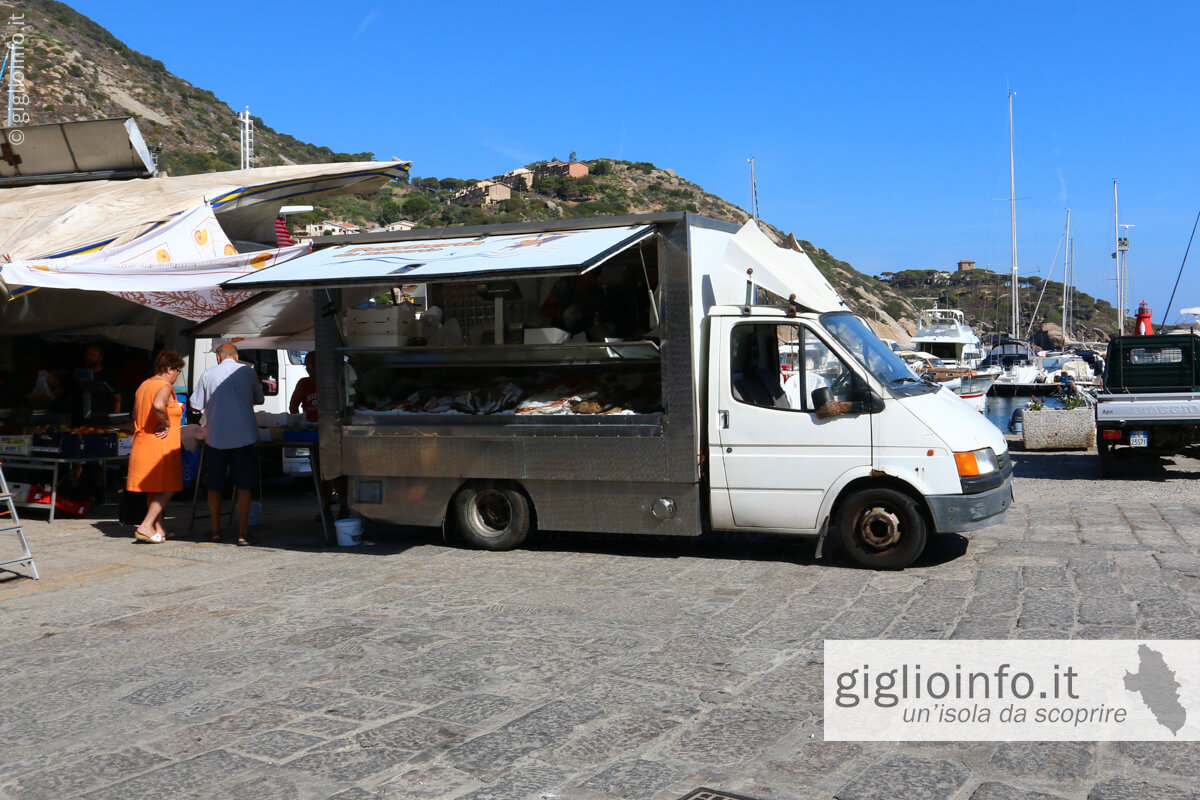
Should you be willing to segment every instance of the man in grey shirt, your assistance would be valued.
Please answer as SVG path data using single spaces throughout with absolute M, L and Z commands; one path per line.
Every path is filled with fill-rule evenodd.
M 237 348 L 231 344 L 223 344 L 217 350 L 218 364 L 205 371 L 199 380 L 191 397 L 192 407 L 204 413 L 207 426 L 207 435 L 204 454 L 208 489 L 207 497 L 211 518 L 211 541 L 221 542 L 220 525 L 221 495 L 230 472 L 237 492 L 238 532 L 237 545 L 250 544 L 247 531 L 252 489 L 257 486 L 259 476 L 256 448 L 258 433 L 253 407 L 265 401 L 261 383 L 253 367 L 239 362 Z

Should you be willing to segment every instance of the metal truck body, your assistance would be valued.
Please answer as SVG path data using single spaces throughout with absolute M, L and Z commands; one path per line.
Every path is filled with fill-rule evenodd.
M 821 536 L 835 525 L 854 559 L 870 567 L 901 568 L 919 555 L 928 532 L 974 530 L 1000 521 L 1012 500 L 1010 462 L 1001 432 L 949 390 L 917 381 L 895 354 L 849 311 L 803 254 L 780 249 L 754 229 L 680 213 L 643 216 L 345 237 L 308 269 L 271 268 L 230 288 L 311 288 L 318 364 L 321 463 L 325 478 L 348 475 L 351 504 L 358 515 L 394 523 L 454 527 L 475 545 L 500 549 L 516 545 L 529 529 L 691 536 L 710 530 Z M 481 308 L 464 300 L 463 285 L 495 308 L 480 334 L 464 333 L 461 344 L 356 347 L 346 341 L 345 310 L 360 297 L 398 282 L 427 281 L 431 307 L 441 301 L 465 320 Z M 531 383 L 550 374 L 570 382 L 603 381 L 657 391 L 657 403 L 606 414 L 430 413 L 416 406 L 442 386 L 450 393 L 468 386 Z M 536 300 L 545 312 L 555 276 L 576 283 L 591 273 L 614 307 L 634 306 L 633 337 L 588 337 L 555 344 L 515 342 L 506 323 Z M 559 237 L 593 244 L 567 264 L 563 253 L 509 268 L 514 247 L 538 248 Z M 460 395 L 465 405 L 495 394 L 479 387 Z M 339 257 L 363 259 L 371 265 L 343 267 Z M 808 364 L 780 365 L 804 352 Z M 481 245 L 492 249 L 471 261 Z

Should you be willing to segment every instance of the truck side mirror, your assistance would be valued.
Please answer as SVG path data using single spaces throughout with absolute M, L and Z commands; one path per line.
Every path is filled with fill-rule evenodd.
M 814 408 L 819 409 L 829 404 L 833 399 L 831 390 L 827 387 L 822 387 L 813 390 L 811 394 Z
M 851 403 L 851 413 L 861 413 L 872 414 L 881 413 L 884 409 L 884 403 L 882 397 L 866 387 L 864 399 L 858 400 Z

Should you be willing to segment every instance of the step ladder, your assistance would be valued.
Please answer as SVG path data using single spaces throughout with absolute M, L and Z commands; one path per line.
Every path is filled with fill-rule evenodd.
M 33 579 L 38 580 L 39 576 L 35 562 L 23 532 L 23 527 L 16 510 L 15 502 L 4 475 L 2 466 L 0 466 L 0 539 L 6 534 L 15 532 L 21 546 L 23 555 L 18 558 L 0 560 L 0 571 L 13 571 L 11 567 L 22 565 L 27 565 L 31 571 Z

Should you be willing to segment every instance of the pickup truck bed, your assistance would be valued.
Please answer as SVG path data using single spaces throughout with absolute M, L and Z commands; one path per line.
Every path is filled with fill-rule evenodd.
M 1102 474 L 1107 477 L 1111 476 L 1114 453 L 1120 448 L 1159 454 L 1173 454 L 1200 442 L 1200 385 L 1200 338 L 1187 334 L 1116 337 L 1109 343 L 1104 392 L 1098 396 L 1096 407 L 1097 442 Z

